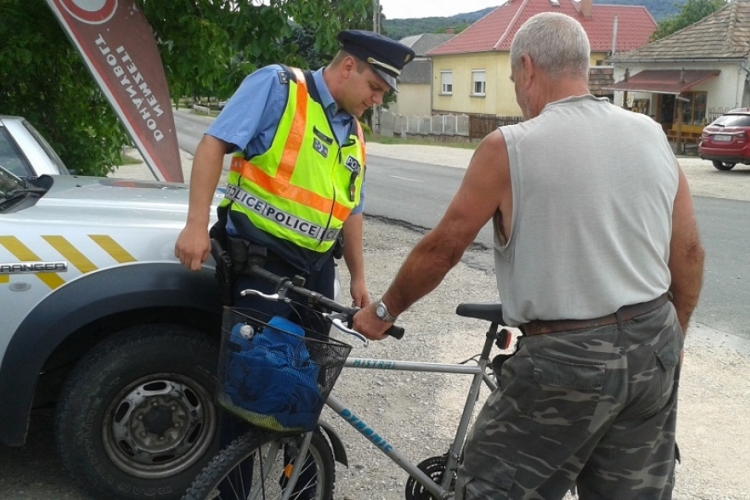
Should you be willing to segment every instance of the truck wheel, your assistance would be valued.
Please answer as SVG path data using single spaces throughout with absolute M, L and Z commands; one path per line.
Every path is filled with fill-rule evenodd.
M 201 332 L 180 325 L 150 324 L 126 329 L 99 344 L 77 364 L 65 384 L 57 408 L 55 426 L 57 446 L 64 465 L 76 483 L 97 498 L 132 500 L 146 497 L 164 500 L 180 498 L 203 467 L 218 451 L 218 419 L 214 401 L 218 348 L 217 343 Z

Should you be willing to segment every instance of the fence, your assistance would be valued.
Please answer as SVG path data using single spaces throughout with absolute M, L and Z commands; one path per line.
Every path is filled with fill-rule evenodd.
M 719 107 L 715 108 L 709 108 L 706 113 L 706 123 L 710 123 L 722 115 L 729 112 L 733 108 L 727 107 L 724 108 Z
M 443 137 L 452 137 L 469 139 L 481 139 L 501 125 L 517 123 L 522 121 L 522 117 L 499 117 L 492 115 L 483 115 L 451 114 L 426 116 L 404 115 L 395 115 L 386 110 L 380 113 L 379 122 L 374 116 L 374 130 L 387 137 L 393 135 L 404 137 L 412 135 Z
M 481 139 L 500 126 L 515 124 L 523 121 L 523 118 L 518 116 L 512 117 L 508 116 L 504 117 L 500 117 L 492 115 L 470 115 L 469 120 L 469 135 L 472 139 L 476 138 Z

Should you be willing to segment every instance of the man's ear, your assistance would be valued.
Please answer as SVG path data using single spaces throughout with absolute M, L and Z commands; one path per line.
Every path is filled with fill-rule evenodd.
M 521 64 L 523 68 L 523 84 L 524 88 L 529 88 L 533 79 L 534 75 L 534 68 L 532 60 L 528 54 L 521 54 Z
M 348 78 L 353 71 L 356 71 L 356 61 L 353 56 L 347 55 L 343 60 L 341 66 L 342 71 L 344 76 Z

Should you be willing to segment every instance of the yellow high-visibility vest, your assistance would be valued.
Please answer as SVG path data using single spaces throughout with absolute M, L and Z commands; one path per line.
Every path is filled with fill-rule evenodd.
M 303 71 L 292 67 L 293 75 L 289 75 L 289 91 L 287 103 L 270 148 L 264 153 L 248 158 L 241 151 L 233 156 L 225 198 L 219 206 L 245 215 L 254 226 L 273 236 L 289 241 L 300 247 L 317 252 L 324 253 L 330 250 L 352 209 L 359 204 L 365 164 L 364 138 L 361 127 L 355 118 L 357 135 L 351 134 L 346 144 L 339 145 L 322 105 L 310 96 Z

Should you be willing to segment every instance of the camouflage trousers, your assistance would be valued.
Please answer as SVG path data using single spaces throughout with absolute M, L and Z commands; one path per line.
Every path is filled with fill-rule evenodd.
M 581 500 L 669 500 L 672 495 L 676 454 L 675 433 L 680 354 L 683 344 L 683 337 L 673 305 L 668 303 L 629 321 L 597 328 L 524 337 L 518 352 L 503 364 L 498 390 L 491 394 L 478 416 L 466 446 L 464 460 L 459 470 L 455 499 L 460 500 L 559 500 L 575 485 Z

